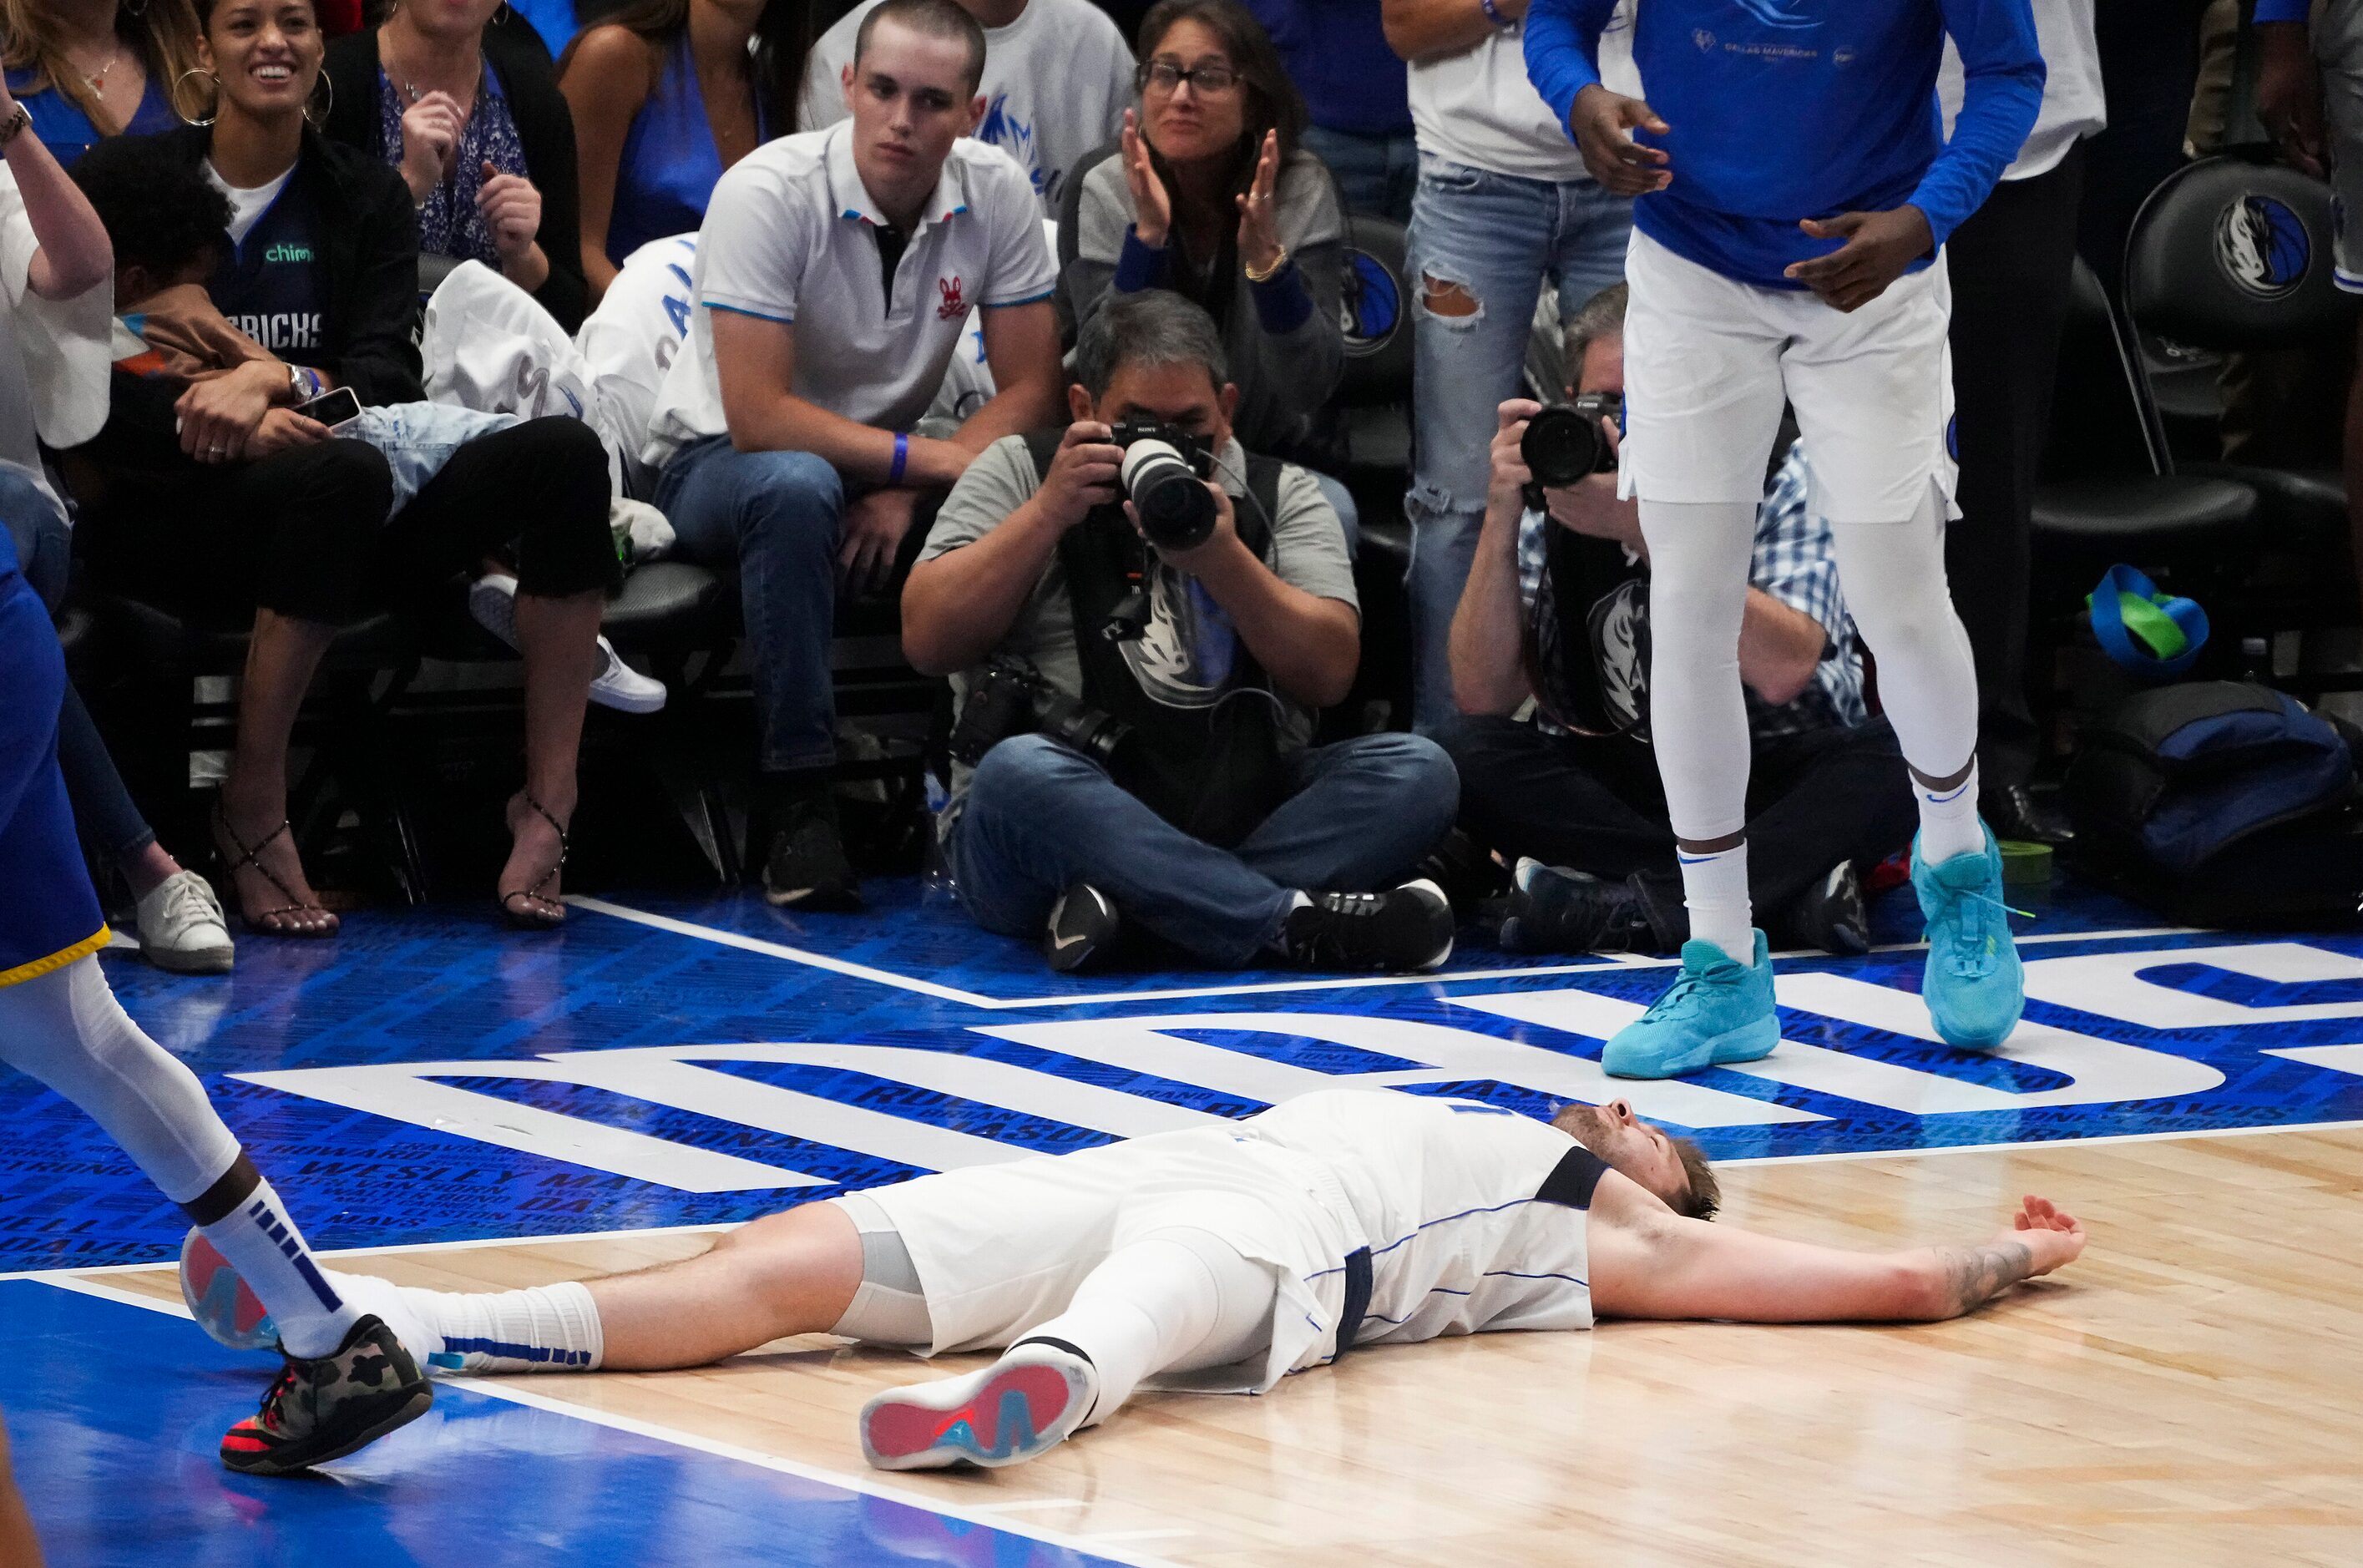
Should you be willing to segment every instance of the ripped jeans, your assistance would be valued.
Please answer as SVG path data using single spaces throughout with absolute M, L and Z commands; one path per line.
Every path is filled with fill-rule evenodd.
M 1413 528 L 1413 552 L 1406 581 L 1414 640 L 1414 728 L 1427 733 L 1454 714 L 1447 647 L 1450 623 L 1473 559 L 1488 487 L 1489 450 L 1500 401 L 1521 394 L 1521 374 L 1537 298 L 1547 280 L 1557 286 L 1563 317 L 1570 316 L 1595 293 L 1623 280 L 1631 202 L 1607 194 L 1588 178 L 1552 182 L 1478 170 L 1423 150 L 1408 238 L 1408 280 L 1414 303 L 1414 461 L 1405 512 Z

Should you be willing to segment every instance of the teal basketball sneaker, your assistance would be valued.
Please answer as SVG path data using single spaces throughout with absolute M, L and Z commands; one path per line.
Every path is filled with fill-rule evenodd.
M 1924 973 L 1924 997 L 1939 1037 L 1957 1049 L 1991 1051 L 2003 1044 L 2022 1017 L 2025 1001 L 2023 969 L 2008 926 L 2008 907 L 2002 898 L 2002 857 L 1991 829 L 1986 829 L 1984 851 L 1958 855 L 1930 867 L 1922 858 L 1915 838 L 1910 874 L 1924 914 L 1929 948 Z
M 1753 1061 L 1768 1055 L 1780 1040 L 1766 934 L 1753 930 L 1754 962 L 1741 965 L 1713 943 L 1694 939 L 1682 945 L 1681 975 L 1642 1017 L 1606 1041 L 1602 1059 L 1603 1069 L 1613 1076 L 1654 1079 L 1678 1076 L 1715 1064 Z

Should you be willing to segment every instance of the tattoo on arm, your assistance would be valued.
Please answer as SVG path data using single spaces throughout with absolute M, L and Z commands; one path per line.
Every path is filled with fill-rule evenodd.
M 2033 1267 L 2032 1252 L 2023 1243 L 2008 1242 L 1969 1247 L 1937 1248 L 1938 1258 L 1947 1276 L 1947 1300 L 1956 1313 L 1966 1313 L 2031 1274 Z

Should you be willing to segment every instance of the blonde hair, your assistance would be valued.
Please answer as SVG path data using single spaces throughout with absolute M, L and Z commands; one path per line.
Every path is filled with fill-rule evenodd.
M 141 7 L 118 6 L 117 22 L 150 79 L 161 83 L 168 104 L 183 120 L 205 110 L 203 93 L 184 93 L 183 81 L 198 65 L 197 42 L 201 33 L 190 0 L 150 0 Z M 25 90 L 28 94 L 53 88 L 81 108 L 102 133 L 116 134 L 124 128 L 112 126 L 97 98 L 65 55 L 55 16 L 42 0 L 0 0 L 0 25 L 5 25 L 6 42 L 1 59 L 9 70 L 32 69 L 35 74 Z

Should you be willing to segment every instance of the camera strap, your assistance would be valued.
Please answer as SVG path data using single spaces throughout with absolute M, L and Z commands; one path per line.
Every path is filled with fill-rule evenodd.
M 1114 762 L 1115 781 L 1170 823 L 1193 837 L 1226 849 L 1241 841 L 1281 803 L 1282 785 L 1277 717 L 1268 678 L 1241 639 L 1235 641 L 1229 679 L 1221 697 L 1204 708 L 1178 707 L 1153 698 L 1137 678 L 1124 648 L 1099 630 L 1137 584 L 1133 575 L 1143 561 L 1155 562 L 1118 505 L 1101 507 L 1062 537 L 1059 548 L 1083 680 L 1082 700 L 1133 728 Z M 1252 502 L 1234 507 L 1235 526 L 1243 543 L 1268 563 L 1271 537 L 1263 518 L 1278 515 L 1279 462 L 1250 454 L 1245 468 Z M 1038 476 L 1046 476 L 1063 433 L 1045 430 L 1026 437 Z

